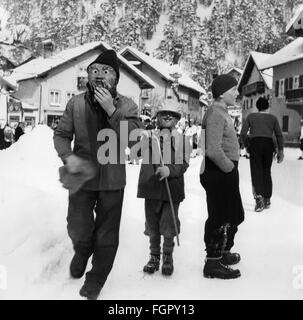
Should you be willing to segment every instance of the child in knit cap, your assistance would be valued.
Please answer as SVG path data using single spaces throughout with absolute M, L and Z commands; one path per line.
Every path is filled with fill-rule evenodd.
M 162 274 L 168 276 L 173 273 L 173 260 L 174 238 L 180 231 L 180 222 L 178 216 L 178 211 L 180 203 L 185 198 L 184 189 L 184 174 L 188 167 L 189 161 L 189 146 L 185 142 L 185 136 L 179 133 L 176 128 L 177 123 L 181 117 L 178 104 L 172 100 L 167 100 L 160 108 L 157 114 L 157 129 L 152 131 L 145 131 L 143 137 L 144 147 L 142 149 L 142 156 L 143 160 L 139 178 L 137 197 L 145 199 L 145 234 L 149 236 L 150 248 L 150 259 L 143 269 L 144 272 L 151 274 L 159 270 L 161 249 L 161 235 L 164 239 L 163 244 L 163 255 Z M 167 187 L 164 179 L 168 180 L 169 187 L 173 204 L 177 228 L 176 230 L 170 205 Z

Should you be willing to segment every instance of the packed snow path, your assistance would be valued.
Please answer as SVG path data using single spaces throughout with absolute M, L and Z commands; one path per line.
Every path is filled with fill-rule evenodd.
M 175 271 L 172 277 L 164 278 L 159 271 L 152 276 L 143 274 L 142 269 L 148 258 L 148 238 L 143 234 L 144 226 L 144 200 L 136 198 L 138 176 L 140 167 L 136 165 L 127 165 L 127 179 L 121 225 L 119 248 L 113 269 L 99 298 L 116 300 L 125 299 L 186 299 L 190 300 L 217 299 L 303 299 L 303 293 L 303 243 L 303 161 L 298 161 L 299 149 L 285 149 L 285 161 L 279 165 L 275 162 L 272 169 L 274 188 L 271 209 L 255 214 L 250 179 L 249 160 L 241 157 L 239 167 L 242 198 L 247 218 L 240 227 L 233 250 L 241 254 L 243 260 L 236 266 L 241 270 L 242 276 L 234 280 L 205 279 L 202 274 L 205 255 L 203 242 L 204 224 L 207 214 L 205 193 L 199 182 L 200 157 L 191 160 L 190 166 L 185 176 L 186 198 L 180 207 L 181 231 L 180 237 L 181 247 L 175 247 L 174 258 Z M 7 288 L 0 287 L 0 299 L 81 299 L 78 293 L 84 279 L 74 280 L 69 278 L 69 265 L 73 252 L 66 230 L 67 193 L 58 182 L 58 168 L 61 164 L 53 147 L 51 130 L 44 126 L 38 126 L 32 132 L 22 136 L 18 142 L 10 148 L 0 152 L 0 271 L 5 270 L 7 275 Z

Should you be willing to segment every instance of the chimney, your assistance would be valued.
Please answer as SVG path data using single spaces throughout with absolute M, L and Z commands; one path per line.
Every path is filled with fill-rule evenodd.
M 43 58 L 47 58 L 51 56 L 54 52 L 54 48 L 55 48 L 54 42 L 50 39 L 48 39 L 43 41 L 42 42 L 42 46 Z

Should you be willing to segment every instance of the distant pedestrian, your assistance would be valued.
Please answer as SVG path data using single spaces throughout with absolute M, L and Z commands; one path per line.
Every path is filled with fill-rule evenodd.
M 15 141 L 16 143 L 23 134 L 24 134 L 25 124 L 23 122 L 19 122 L 18 125 L 15 130 Z
M 301 156 L 297 159 L 299 160 L 303 160 L 303 119 L 301 119 L 300 122 L 301 126 L 300 137 L 299 136 L 300 144 Z
M 14 142 L 14 138 L 13 129 L 8 125 L 7 125 L 3 128 L 5 129 L 0 129 L 0 150 L 6 149 L 10 147 L 13 143 Z
M 259 212 L 269 208 L 271 203 L 270 201 L 272 194 L 272 184 L 271 169 L 275 148 L 273 138 L 274 133 L 277 143 L 277 162 L 281 163 L 284 157 L 283 148 L 284 145 L 282 132 L 277 118 L 273 115 L 269 113 L 269 104 L 266 98 L 261 97 L 257 100 L 256 105 L 258 112 L 249 114 L 245 121 L 241 131 L 241 137 L 242 141 L 245 141 L 247 137 L 247 132 L 250 131 L 250 143 L 249 147 L 251 176 L 255 199 L 256 203 L 254 211 Z

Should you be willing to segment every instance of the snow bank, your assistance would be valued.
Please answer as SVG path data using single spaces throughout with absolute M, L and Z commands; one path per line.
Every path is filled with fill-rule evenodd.
M 285 149 L 285 162 L 279 165 L 275 162 L 272 169 L 274 188 L 271 208 L 261 213 L 255 213 L 248 160 L 241 158 L 239 165 L 241 194 L 246 214 L 246 219 L 239 229 L 234 250 L 241 253 L 242 259 L 238 266 L 242 274 L 239 279 L 228 281 L 203 278 L 202 273 L 205 255 L 203 242 L 204 230 L 204 223 L 207 218 L 207 209 L 205 193 L 199 182 L 199 171 L 201 158 L 192 159 L 185 176 L 185 188 L 186 199 L 181 203 L 179 214 L 181 221 L 180 247 L 176 246 L 174 254 L 175 270 L 172 278 L 163 277 L 159 271 L 151 276 L 143 274 L 142 269 L 148 258 L 149 250 L 148 238 L 144 235 L 144 200 L 136 198 L 136 192 L 140 165 L 127 165 L 127 185 L 125 191 L 120 234 L 120 244 L 112 271 L 99 299 L 173 299 L 302 299 L 302 286 L 298 287 L 298 271 L 303 265 L 302 245 L 303 218 L 302 214 L 303 200 L 302 196 L 303 178 L 302 161 L 296 160 L 300 153 L 298 149 Z M 70 279 L 68 270 L 73 251 L 66 230 L 67 193 L 58 182 L 58 168 L 61 164 L 54 149 L 52 139 L 52 130 L 45 126 L 38 126 L 31 132 L 22 136 L 19 141 L 10 148 L 0 153 L 0 267 L 7 268 L 7 290 L 0 289 L 0 299 L 81 299 L 78 293 L 83 283 L 83 279 L 77 280 Z
M 65 219 L 67 207 L 67 194 L 58 181 L 58 168 L 61 164 L 53 145 L 53 131 L 47 126 L 39 125 L 30 132 L 21 136 L 19 140 L 9 148 L 0 152 L 0 203 L 1 207 L 0 214 L 0 264 L 6 267 L 8 271 L 8 288 L 6 292 L 9 298 L 24 298 L 24 290 L 38 283 L 43 283 L 44 279 L 55 276 L 63 257 L 70 248 L 70 244 L 66 236 Z

